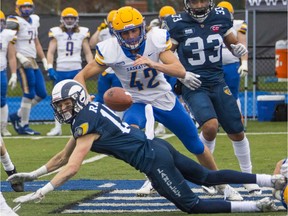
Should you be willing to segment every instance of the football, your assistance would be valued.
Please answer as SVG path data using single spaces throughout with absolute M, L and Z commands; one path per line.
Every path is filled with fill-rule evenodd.
M 112 87 L 105 92 L 104 95 L 103 100 L 104 98 L 104 104 L 114 111 L 124 111 L 129 108 L 132 104 L 133 102 L 131 94 L 124 89 L 120 87 Z

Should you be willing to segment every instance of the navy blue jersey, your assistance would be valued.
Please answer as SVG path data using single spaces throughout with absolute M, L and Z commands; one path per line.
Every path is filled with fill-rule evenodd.
M 171 38 L 175 39 L 179 44 L 177 50 L 179 58 L 186 70 L 201 75 L 200 79 L 202 82 L 202 86 L 209 86 L 219 82 L 223 82 L 222 57 L 222 48 L 224 36 L 233 25 L 231 15 L 227 9 L 219 8 L 214 8 L 209 14 L 207 18 L 201 23 L 198 22 L 185 12 L 167 17 L 163 26 L 165 28 L 169 31 Z
M 94 142 L 91 148 L 91 151 L 114 156 L 116 158 L 123 160 L 142 172 L 150 168 L 150 160 L 154 158 L 154 152 L 151 147 L 150 140 L 147 140 L 145 133 L 138 129 L 131 127 L 126 123 L 121 121 L 119 117 L 116 114 L 103 104 L 95 102 L 91 102 L 83 109 L 79 113 L 74 120 L 71 126 L 73 135 L 75 139 L 86 134 L 99 134 L 100 138 Z

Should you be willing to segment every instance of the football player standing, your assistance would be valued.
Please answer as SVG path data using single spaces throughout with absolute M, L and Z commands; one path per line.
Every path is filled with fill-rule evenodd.
M 47 61 L 38 37 L 38 29 L 40 25 L 40 19 L 38 15 L 34 14 L 34 4 L 32 0 L 16 0 L 16 16 L 9 16 L 7 20 L 7 29 L 17 30 L 17 38 L 16 47 L 18 63 L 18 67 L 17 71 L 23 92 L 23 95 L 20 107 L 17 112 L 12 114 L 9 116 L 15 130 L 18 134 L 29 135 L 39 135 L 40 133 L 30 128 L 29 123 L 31 108 L 45 98 L 47 94 L 43 75 L 37 64 L 36 59 L 38 55 L 42 61 L 44 69 L 47 71 Z
M 81 55 L 82 49 L 85 56 L 86 61 L 89 62 L 93 60 L 93 56 L 91 51 L 89 45 L 90 32 L 88 28 L 79 26 L 78 24 L 79 20 L 79 16 L 77 11 L 74 8 L 68 7 L 61 12 L 61 17 L 60 19 L 61 25 L 56 27 L 51 28 L 48 35 L 51 40 L 50 40 L 47 53 L 48 68 L 48 72 L 50 79 L 54 81 L 54 85 L 65 79 L 73 79 L 78 72 L 82 69 L 82 59 Z M 62 134 L 61 124 L 55 119 L 55 127 L 52 128 L 50 132 L 47 133 L 48 136 L 57 136 Z M 57 51 L 56 68 L 56 72 L 53 67 L 54 60 L 54 56 Z
M 210 151 L 214 152 L 215 143 L 219 122 L 226 133 L 232 142 L 235 154 L 239 162 L 242 172 L 252 173 L 252 166 L 249 142 L 244 132 L 244 127 L 241 120 L 241 115 L 236 101 L 225 82 L 222 64 L 222 50 L 223 42 L 235 57 L 239 58 L 247 53 L 247 50 L 243 44 L 239 43 L 232 30 L 233 25 L 231 13 L 226 8 L 218 7 L 214 7 L 214 0 L 184 0 L 184 5 L 185 11 L 175 15 L 166 18 L 163 27 L 167 28 L 171 36 L 173 43 L 173 50 L 177 49 L 178 56 L 186 70 L 197 74 L 202 83 L 199 88 L 192 90 L 183 79 L 179 84 L 182 97 L 202 129 L 200 138 L 205 145 L 209 147 Z M 245 184 L 246 189 L 251 193 L 261 193 L 259 186 L 255 184 L 250 185 Z

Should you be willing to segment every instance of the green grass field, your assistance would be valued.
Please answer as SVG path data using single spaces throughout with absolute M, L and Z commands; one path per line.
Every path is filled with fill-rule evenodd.
M 248 121 L 247 136 L 250 142 L 252 160 L 254 173 L 272 173 L 275 165 L 277 161 L 287 156 L 287 122 L 266 122 Z M 39 167 L 44 164 L 56 153 L 63 148 L 68 138 L 56 138 L 40 137 L 36 139 L 32 137 L 21 137 L 15 136 L 11 138 L 4 138 L 10 156 L 17 167 L 18 172 L 29 172 Z M 90 179 L 106 180 L 144 179 L 143 175 L 128 165 L 123 162 L 110 157 L 106 157 L 101 160 L 83 165 L 80 171 L 73 179 Z M 40 203 L 32 203 L 22 204 L 21 208 L 17 213 L 22 216 L 51 215 L 49 213 L 66 205 L 79 201 L 88 196 L 96 193 L 98 191 L 54 191 L 48 194 L 44 200 Z M 217 163 L 220 169 L 232 169 L 239 170 L 238 162 L 234 154 L 232 146 L 226 135 L 220 129 L 220 133 L 217 137 L 217 143 L 214 155 Z M 175 136 L 166 140 L 174 145 L 177 150 L 190 157 L 195 159 L 195 157 L 188 152 Z M 3 192 L 5 198 L 10 206 L 15 206 L 12 200 L 18 196 L 27 194 L 27 192 L 20 193 L 10 192 Z M 52 125 L 39 124 L 30 126 L 45 135 L 51 129 Z M 276 213 L 253 213 L 232 214 L 234 215 L 266 215 L 286 215 L 284 211 Z M 152 215 L 159 216 L 186 215 L 186 213 L 178 212 L 165 212 L 163 213 L 152 213 Z M 134 216 L 151 215 L 151 213 L 134 213 L 130 214 L 124 213 L 120 215 Z M 7 177 L 1 165 L 1 181 L 5 181 Z M 69 135 L 69 128 L 66 124 L 63 128 L 64 135 Z M 49 180 L 55 175 L 50 175 L 39 180 Z M 93 215 L 92 214 L 73 214 L 73 216 L 84 215 Z M 88 158 L 96 155 L 93 153 L 89 153 Z M 217 214 L 217 216 L 227 215 L 231 214 Z M 98 215 L 110 215 L 109 214 L 95 214 Z M 13 131 L 10 125 L 9 130 Z M 61 214 L 51 214 L 55 216 Z

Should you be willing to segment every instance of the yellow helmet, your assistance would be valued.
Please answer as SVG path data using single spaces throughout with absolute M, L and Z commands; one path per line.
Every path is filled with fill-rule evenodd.
M 169 15 L 175 15 L 176 13 L 175 9 L 171 6 L 164 6 L 160 9 L 159 14 L 159 18 L 163 18 Z
M 6 25 L 5 15 L 0 9 L 0 32 L 4 29 Z
M 69 7 L 65 8 L 61 13 L 61 15 L 60 22 L 68 29 L 69 29 L 73 28 L 77 26 L 79 21 L 79 17 L 78 13 L 75 9 L 71 7 Z M 73 19 L 67 19 L 69 18 L 75 18 Z
M 138 47 L 142 45 L 146 37 L 145 26 L 145 22 L 144 18 L 140 12 L 136 9 L 130 6 L 127 6 L 120 8 L 115 15 L 113 20 L 112 23 L 113 32 L 117 38 L 120 45 L 125 48 L 131 50 L 137 49 Z M 125 31 L 131 30 L 137 28 L 141 29 L 140 30 L 140 35 L 136 38 L 125 40 L 122 38 L 121 33 Z
M 17 0 L 16 3 L 16 7 L 15 11 L 19 16 L 26 17 L 30 16 L 34 11 L 34 4 L 32 0 Z M 26 9 L 25 10 L 20 7 L 24 7 L 22 6 L 29 6 L 32 8 Z
M 226 1 L 222 1 L 216 6 L 221 7 L 228 9 L 228 11 L 233 14 L 234 14 L 234 9 L 231 3 Z
M 286 184 L 286 185 L 282 191 L 281 194 L 281 201 L 284 207 L 287 209 L 288 199 L 288 184 Z
M 108 23 L 112 23 L 113 20 L 115 15 L 117 12 L 117 10 L 111 10 L 108 14 L 106 20 L 107 18 L 107 23 L 110 24 Z
M 0 18 L 1 20 L 5 20 L 6 18 L 5 19 L 5 15 L 0 9 Z

